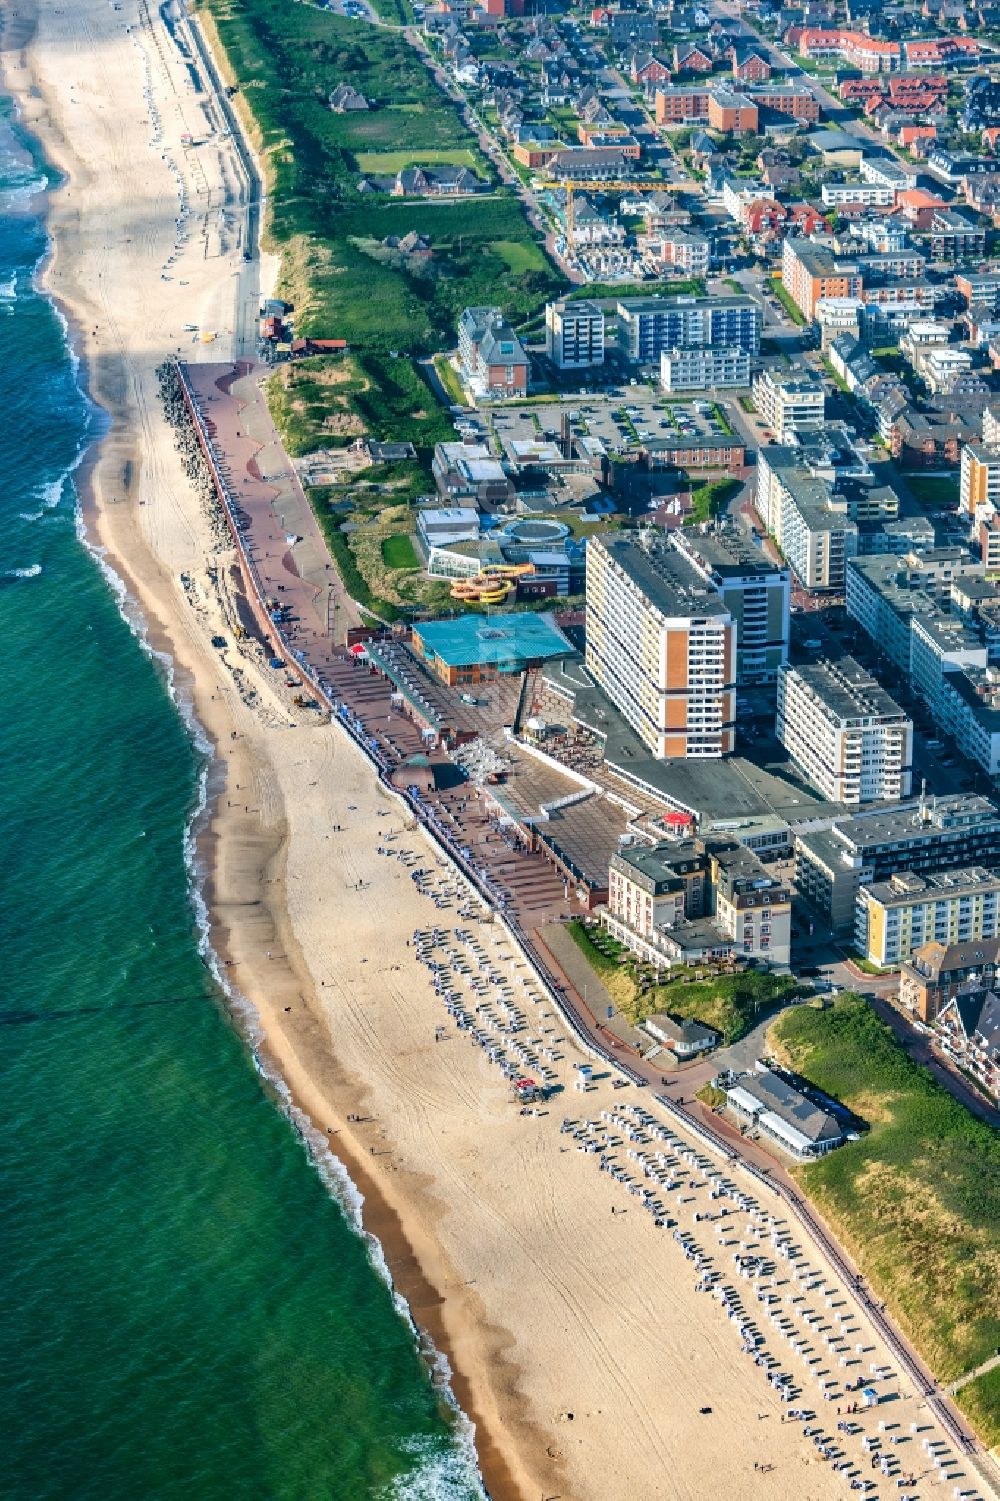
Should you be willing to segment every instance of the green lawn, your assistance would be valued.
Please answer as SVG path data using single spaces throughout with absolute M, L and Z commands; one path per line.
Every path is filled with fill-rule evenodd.
M 727 503 L 741 489 L 741 481 L 728 477 L 705 483 L 691 492 L 692 510 L 685 520 L 685 525 L 693 525 L 713 519 L 722 513 Z
M 511 272 L 518 274 L 526 272 L 537 272 L 546 270 L 546 262 L 542 251 L 534 244 L 522 241 L 508 241 L 501 240 L 493 242 L 492 251 L 502 259 Z
M 959 497 L 959 476 L 957 472 L 950 475 L 907 474 L 903 478 L 918 504 L 927 509 L 932 510 L 944 509 L 956 505 Z
M 421 566 L 410 537 L 405 534 L 397 534 L 383 539 L 381 543 L 382 558 L 388 568 L 416 569 Z
M 410 166 L 431 166 L 441 164 L 457 165 L 475 169 L 477 161 L 473 151 L 463 148 L 442 149 L 422 148 L 418 150 L 406 150 L 379 152 L 359 152 L 354 155 L 359 172 L 376 176 L 393 175 Z
M 797 1171 L 806 1190 L 940 1380 L 948 1382 L 978 1367 L 1000 1344 L 1000 1235 L 1000 1133 L 976 1119 L 921 1067 L 913 1062 L 864 1000 L 848 993 L 826 1008 L 799 1007 L 782 1014 L 769 1033 L 775 1050 L 812 1082 L 844 1103 L 871 1126 L 862 1138 Z M 987 1442 L 1000 1441 L 996 1382 L 979 1382 L 964 1390 L 966 1410 L 979 1412 Z

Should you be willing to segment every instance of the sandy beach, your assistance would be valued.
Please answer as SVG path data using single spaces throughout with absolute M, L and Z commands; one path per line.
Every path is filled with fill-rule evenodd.
M 914 1494 L 989 1494 L 964 1462 L 934 1461 L 953 1448 L 821 1256 L 750 1181 L 732 1180 L 759 1208 L 713 1190 L 722 1165 L 687 1160 L 678 1144 L 630 1112 L 654 1103 L 605 1077 L 577 1092 L 578 1066 L 586 1061 L 499 923 L 480 911 L 464 917 L 459 884 L 341 728 L 303 717 L 252 655 L 219 654 L 210 640 L 232 617 L 218 582 L 234 555 L 187 480 L 157 398 L 156 367 L 169 353 L 214 360 L 231 358 L 242 253 L 232 143 L 206 133 L 204 106 L 156 14 L 125 1 L 40 2 L 36 18 L 23 5 L 4 32 L 3 80 L 66 181 L 51 197 L 49 287 L 70 319 L 91 395 L 108 411 L 112 427 L 85 472 L 84 522 L 142 611 L 151 645 L 171 656 L 178 686 L 217 749 L 211 813 L 201 846 L 215 947 L 229 978 L 258 1014 L 263 1053 L 364 1194 L 364 1226 L 377 1237 L 418 1326 L 449 1359 L 455 1397 L 473 1423 L 485 1485 L 495 1499 L 584 1501 L 724 1495 L 816 1501 L 849 1493 L 842 1475 L 789 1411 L 805 1411 L 884 1497 L 900 1491 L 861 1445 L 886 1421 L 882 1448 L 908 1473 L 927 1475 Z M 563 1089 L 541 1114 L 520 1114 L 506 1078 L 470 1033 L 477 1026 L 508 1057 L 527 1047 Z M 656 1152 L 672 1159 L 678 1188 L 662 1191 L 670 1220 L 700 1248 L 693 1254 L 643 1201 Z M 864 1431 L 837 1431 L 846 1381 L 863 1373 L 889 1401 L 856 1419 Z M 775 1271 L 741 1278 L 735 1253 L 773 1260 Z M 770 1360 L 792 1376 L 799 1397 L 784 1402 Z M 711 1289 L 736 1283 L 742 1314 Z M 637 1189 L 598 1166 L 606 1156 Z M 189 323 L 216 337 L 193 344 Z M 265 287 L 277 271 L 265 257 Z

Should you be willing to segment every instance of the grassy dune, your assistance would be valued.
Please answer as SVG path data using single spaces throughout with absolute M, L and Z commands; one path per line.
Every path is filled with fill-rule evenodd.
M 804 1006 L 784 1013 L 770 1030 L 771 1046 L 786 1062 L 870 1122 L 870 1132 L 820 1161 L 797 1170 L 804 1186 L 938 1377 L 947 1383 L 978 1367 L 1000 1343 L 1000 1133 L 977 1120 L 922 1068 L 911 1060 L 864 1000 L 847 994 L 824 1010 Z M 999 1383 L 987 1378 L 964 1388 L 958 1400 L 1000 1440 Z
M 209 37 L 224 53 L 223 73 L 237 86 L 236 104 L 261 157 L 268 187 L 266 236 L 282 257 L 280 290 L 295 305 L 297 333 L 345 338 L 355 347 L 419 354 L 453 341 L 461 307 L 498 300 L 517 322 L 530 315 L 561 286 L 516 198 L 504 189 L 474 200 L 397 200 L 381 194 L 360 195 L 357 183 L 366 172 L 387 176 L 410 162 L 462 162 L 488 184 L 493 174 L 453 102 L 442 94 L 417 52 L 400 32 L 379 29 L 309 5 L 259 0 L 197 0 Z M 430 259 L 385 256 L 380 242 L 388 235 L 402 237 L 412 229 L 431 239 Z M 335 114 L 328 106 L 329 95 L 341 82 L 350 82 L 370 101 L 370 110 Z

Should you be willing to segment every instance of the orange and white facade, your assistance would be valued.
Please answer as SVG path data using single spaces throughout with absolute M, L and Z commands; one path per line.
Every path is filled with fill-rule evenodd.
M 594 679 L 655 757 L 665 759 L 718 759 L 733 752 L 735 738 L 736 624 L 719 595 L 675 548 L 654 539 L 647 545 L 610 537 L 590 540 L 587 547 L 587 627 L 586 666 Z
M 962 449 L 960 473 L 960 507 L 971 517 L 977 520 L 988 519 L 990 515 L 1000 511 L 1000 446 L 969 443 Z

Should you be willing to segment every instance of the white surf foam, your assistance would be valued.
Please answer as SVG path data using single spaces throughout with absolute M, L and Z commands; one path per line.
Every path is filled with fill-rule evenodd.
M 411 1473 L 400 1476 L 379 1492 L 378 1501 L 470 1501 L 486 1497 L 475 1463 L 474 1449 L 469 1456 L 461 1450 L 442 1451 L 440 1444 L 430 1440 L 419 1439 L 407 1446 L 416 1461 Z

